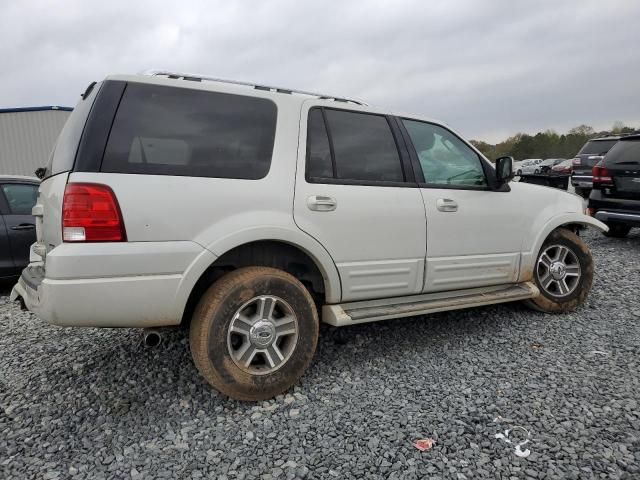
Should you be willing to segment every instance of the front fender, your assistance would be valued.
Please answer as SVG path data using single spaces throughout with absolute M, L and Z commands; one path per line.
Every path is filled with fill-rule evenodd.
M 608 231 L 608 227 L 603 222 L 582 213 L 575 212 L 573 213 L 565 213 L 554 216 L 546 221 L 541 229 L 538 229 L 536 235 L 532 237 L 532 241 L 523 249 L 520 269 L 519 282 L 531 281 L 536 259 L 539 251 L 547 237 L 557 228 L 568 225 L 577 225 L 584 228 L 591 227 L 603 232 Z

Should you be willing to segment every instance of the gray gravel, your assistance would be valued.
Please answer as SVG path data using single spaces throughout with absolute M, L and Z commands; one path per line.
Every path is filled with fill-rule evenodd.
M 586 235 L 597 261 L 595 285 L 587 304 L 574 314 L 551 316 L 530 311 L 518 305 L 505 305 L 346 328 L 347 344 L 341 346 L 328 328 L 324 329 L 315 361 L 298 386 L 287 395 L 256 405 L 223 399 L 200 379 L 190 360 L 185 332 L 175 331 L 161 347 L 149 351 L 140 344 L 140 330 L 54 328 L 9 304 L 6 285 L 0 292 L 0 478 L 227 478 L 232 479 L 323 478 L 640 478 L 640 231 L 636 230 L 627 240 L 609 239 L 591 232 Z M 418 438 L 433 438 L 438 441 L 431 451 L 420 452 L 411 445 Z M 526 438 L 529 431 L 528 458 L 517 457 L 514 447 Z M 494 436 L 511 428 L 506 440 Z

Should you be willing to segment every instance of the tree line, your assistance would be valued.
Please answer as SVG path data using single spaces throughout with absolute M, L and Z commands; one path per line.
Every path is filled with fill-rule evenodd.
M 494 145 L 478 140 L 471 140 L 472 144 L 477 148 L 488 158 L 493 161 L 502 156 L 512 156 L 516 161 L 528 158 L 573 158 L 588 139 L 602 136 L 638 132 L 633 128 L 625 125 L 621 122 L 615 122 L 611 130 L 598 132 L 590 126 L 582 125 L 572 128 L 565 134 L 559 134 L 551 129 L 531 135 L 524 133 L 518 133 L 499 143 Z

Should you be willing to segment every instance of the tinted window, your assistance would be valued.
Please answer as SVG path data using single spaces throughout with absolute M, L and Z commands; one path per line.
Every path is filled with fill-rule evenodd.
M 423 122 L 408 120 L 402 120 L 416 150 L 425 179 L 426 184 L 441 185 L 468 186 L 486 186 L 486 180 L 479 156 L 469 146 L 456 136 L 447 130 L 437 125 Z
M 638 140 L 626 140 L 620 141 L 608 152 L 604 161 L 606 165 L 612 165 L 616 164 L 627 165 L 640 165 L 640 139 Z
M 325 112 L 334 152 L 337 178 L 342 179 L 366 181 L 385 181 L 404 182 L 404 177 L 397 147 L 387 119 L 383 116 L 345 111 L 326 109 Z
M 308 127 L 308 140 L 307 163 L 307 178 L 311 177 L 322 178 L 332 178 L 334 177 L 330 147 L 325 124 L 321 109 L 312 109 L 309 114 Z
M 74 164 L 76 154 L 82 133 L 88 116 L 97 94 L 101 86 L 100 82 L 94 86 L 85 98 L 79 101 L 66 121 L 64 126 L 59 135 L 55 146 L 48 163 L 46 170 L 46 176 L 54 175 L 63 172 L 71 170 Z
M 592 140 L 587 142 L 579 152 L 578 155 L 583 154 L 599 155 L 603 155 L 607 153 L 610 148 L 616 144 L 618 140 Z
M 267 99 L 170 87 L 136 84 L 128 84 L 117 112 L 102 163 L 102 171 L 108 172 L 174 175 L 250 179 L 263 178 L 269 170 L 274 142 L 277 112 L 275 104 Z
M 8 204 L 10 213 L 16 215 L 31 215 L 32 209 L 36 202 L 37 199 L 38 185 L 16 184 L 4 184 L 1 187 Z

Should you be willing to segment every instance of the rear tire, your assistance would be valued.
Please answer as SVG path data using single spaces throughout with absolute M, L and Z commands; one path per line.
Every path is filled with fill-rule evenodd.
M 604 235 L 608 237 L 619 238 L 623 238 L 627 236 L 631 229 L 631 227 L 624 224 L 611 222 L 606 224 L 609 228 L 609 232 L 603 232 Z
M 190 344 L 194 363 L 206 381 L 223 394 L 237 400 L 252 401 L 269 399 L 285 391 L 297 382 L 309 365 L 316 350 L 319 326 L 318 316 L 314 301 L 305 287 L 293 276 L 280 270 L 264 267 L 246 267 L 231 272 L 215 282 L 202 297 L 195 310 L 190 329 Z
M 584 302 L 592 286 L 594 266 L 592 256 L 586 244 L 574 233 L 563 228 L 559 228 L 551 233 L 545 241 L 538 254 L 533 274 L 534 281 L 541 292 L 539 296 L 526 302 L 531 308 L 548 313 L 557 313 L 573 311 Z

